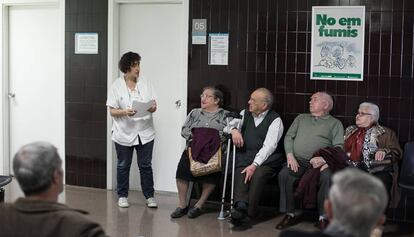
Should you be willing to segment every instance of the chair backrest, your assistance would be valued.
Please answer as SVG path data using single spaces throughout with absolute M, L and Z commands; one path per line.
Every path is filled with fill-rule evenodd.
M 10 176 L 6 176 L 0 175 L 0 188 L 1 188 L 6 185 L 12 181 L 12 177 Z
M 4 186 L 11 182 L 12 180 L 11 176 L 6 176 L 0 175 L 0 203 L 4 202 L 5 191 L 3 187 Z
M 399 181 L 400 186 L 402 186 L 408 188 L 411 186 L 411 188 L 414 188 L 414 142 L 407 142 L 405 145 L 404 149 L 404 153 L 402 161 L 401 171 Z

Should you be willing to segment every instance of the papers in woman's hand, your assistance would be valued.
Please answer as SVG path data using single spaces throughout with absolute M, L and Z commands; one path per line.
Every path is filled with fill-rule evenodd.
M 155 104 L 155 101 L 153 100 L 151 100 L 147 102 L 141 102 L 133 99 L 131 108 L 135 110 L 136 112 L 137 113 L 133 116 L 132 117 L 138 118 L 143 117 L 150 114 L 151 113 L 147 110 L 150 108 Z

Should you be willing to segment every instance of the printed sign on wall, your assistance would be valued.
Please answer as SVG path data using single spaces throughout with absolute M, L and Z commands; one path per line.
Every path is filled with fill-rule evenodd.
M 75 33 L 75 54 L 98 54 L 98 33 Z
M 228 65 L 228 61 L 229 39 L 229 34 L 227 33 L 210 33 L 209 35 L 209 39 L 208 60 L 208 64 L 211 65 Z
M 362 81 L 363 79 L 364 58 L 365 6 L 314 6 L 312 9 L 312 37 L 311 60 L 311 79 Z
M 205 19 L 193 19 L 192 22 L 192 44 L 203 45 L 207 44 L 206 43 L 207 22 L 207 20 Z

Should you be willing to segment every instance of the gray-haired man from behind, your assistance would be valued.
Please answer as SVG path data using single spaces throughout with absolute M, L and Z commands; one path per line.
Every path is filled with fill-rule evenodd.
M 0 204 L 0 212 L 1 236 L 37 236 L 41 237 L 46 236 L 106 236 L 100 225 L 84 217 L 87 212 L 70 208 L 63 204 L 57 203 L 59 194 L 63 191 L 63 178 L 62 161 L 56 149 L 52 144 L 45 142 L 35 142 L 23 146 L 15 155 L 13 161 L 13 168 L 14 174 L 21 188 L 25 195 L 25 198 L 19 198 L 13 203 Z
M 324 232 L 306 233 L 295 231 L 286 231 L 282 232 L 281 237 L 285 237 L 294 236 L 298 237 L 303 236 L 328 236 L 335 237 L 339 236 L 358 237 L 365 237 L 369 236 L 376 226 L 382 225 L 385 220 L 384 212 L 388 202 L 388 195 L 384 185 L 378 178 L 354 168 L 348 168 L 333 175 L 333 184 L 329 192 L 329 197 L 324 204 L 327 215 L 330 220 L 330 224 Z

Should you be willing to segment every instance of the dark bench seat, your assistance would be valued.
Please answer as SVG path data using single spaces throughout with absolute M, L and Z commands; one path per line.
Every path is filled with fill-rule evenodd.
M 11 176 L 6 176 L 0 175 L 0 202 L 4 202 L 4 194 L 5 192 L 3 187 L 11 182 L 12 180 Z

